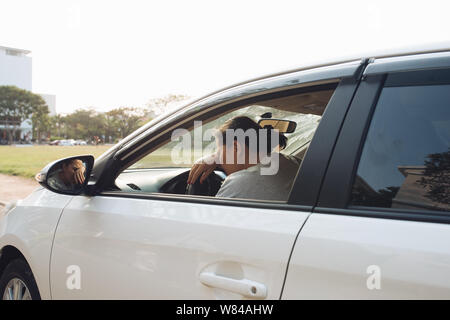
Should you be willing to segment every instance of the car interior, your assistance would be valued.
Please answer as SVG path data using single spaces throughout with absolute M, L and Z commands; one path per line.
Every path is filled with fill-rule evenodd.
M 214 114 L 203 120 L 201 129 L 204 131 L 208 129 L 220 127 L 225 121 L 235 116 L 247 116 L 256 121 L 267 118 L 271 118 L 291 121 L 297 124 L 289 127 L 296 130 L 285 134 L 288 139 L 287 146 L 280 152 L 291 157 L 295 157 L 300 164 L 306 152 L 323 113 L 335 89 L 328 86 L 324 89 L 261 101 L 256 103 L 242 105 L 232 108 L 225 108 L 222 112 Z M 194 149 L 187 161 L 173 163 L 173 150 L 178 142 L 167 139 L 141 156 L 138 160 L 131 163 L 118 175 L 115 181 L 115 190 L 134 193 L 152 193 L 197 195 L 214 197 L 220 188 L 222 183 L 226 178 L 225 172 L 218 170 L 214 171 L 201 185 L 198 181 L 187 189 L 187 180 L 191 166 L 197 160 L 191 155 L 196 153 Z M 214 141 L 202 146 L 203 155 L 210 154 L 213 149 Z M 185 124 L 191 136 L 195 135 L 194 126 Z

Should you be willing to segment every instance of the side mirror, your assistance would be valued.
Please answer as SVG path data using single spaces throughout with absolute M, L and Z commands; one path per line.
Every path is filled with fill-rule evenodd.
M 296 122 L 287 120 L 277 119 L 262 119 L 258 121 L 258 123 L 262 128 L 271 127 L 274 129 L 276 129 L 281 133 L 292 133 L 295 131 L 297 124 Z
M 94 157 L 90 155 L 83 156 L 78 156 L 61 159 L 53 162 L 44 167 L 35 177 L 36 181 L 40 183 L 44 187 L 54 192 L 69 195 L 78 195 L 86 192 L 88 180 L 92 170 L 94 162 Z

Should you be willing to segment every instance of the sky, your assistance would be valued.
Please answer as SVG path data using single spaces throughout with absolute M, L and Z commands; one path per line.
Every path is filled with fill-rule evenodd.
M 0 45 L 30 50 L 33 61 L 33 92 L 56 94 L 57 113 L 69 113 L 78 108 L 92 108 L 103 111 L 123 106 L 142 107 L 151 99 L 161 97 L 171 93 L 199 97 L 226 86 L 265 74 L 292 69 L 300 66 L 350 55 L 419 44 L 450 41 L 450 0 L 406 1 L 319 1 L 299 1 L 229 0 L 225 1 L 203 0 L 176 1 L 172 0 L 107 0 L 0 0 Z

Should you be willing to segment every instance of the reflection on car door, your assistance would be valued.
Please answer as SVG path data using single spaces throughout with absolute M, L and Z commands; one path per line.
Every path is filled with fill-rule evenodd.
M 257 208 L 152 199 L 105 196 L 87 197 L 80 196 L 73 199 L 63 212 L 55 237 L 51 265 L 51 286 L 53 299 L 195 299 L 260 298 L 279 299 L 289 257 L 296 235 L 310 212 L 271 209 L 262 207 Z M 72 270 L 79 270 L 81 282 L 81 289 L 71 289 L 66 286 Z

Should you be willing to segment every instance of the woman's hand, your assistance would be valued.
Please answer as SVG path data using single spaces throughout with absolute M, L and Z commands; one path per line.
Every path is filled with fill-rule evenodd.
M 201 184 L 217 167 L 217 156 L 218 158 L 217 152 L 208 156 L 202 158 L 195 162 L 190 171 L 187 181 L 188 184 L 194 184 L 198 178 Z
M 73 163 L 74 176 L 74 180 L 76 184 L 83 184 L 85 180 L 85 168 L 81 160 L 75 160 Z

